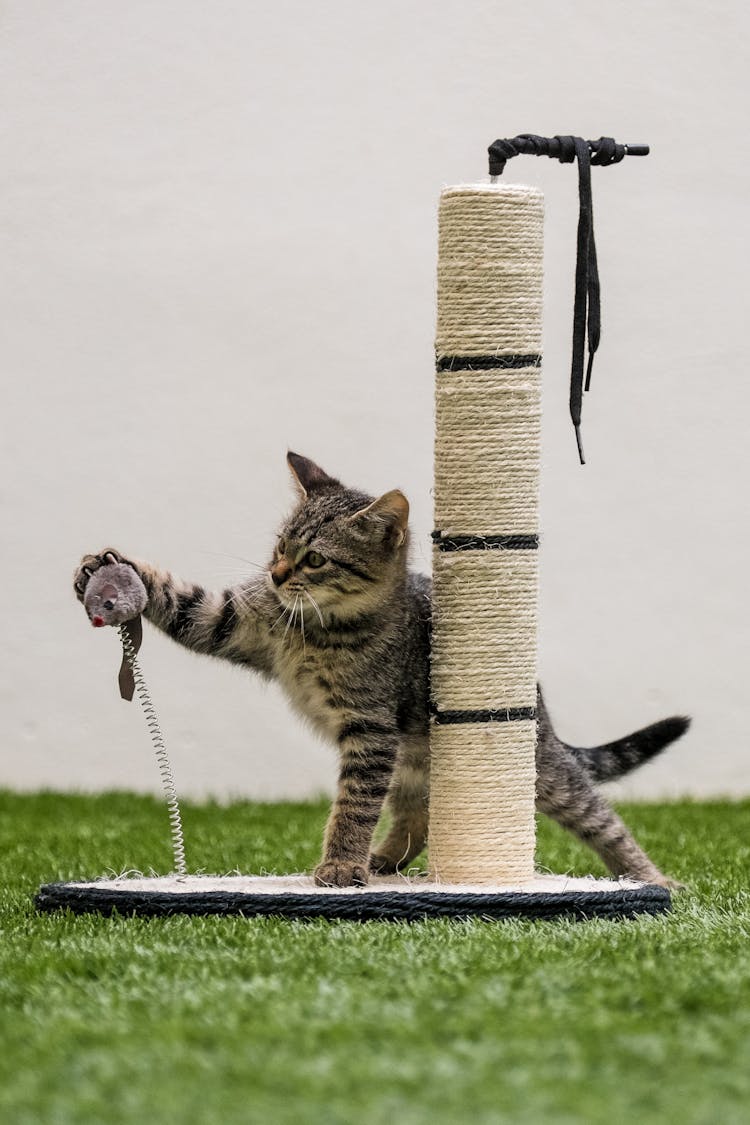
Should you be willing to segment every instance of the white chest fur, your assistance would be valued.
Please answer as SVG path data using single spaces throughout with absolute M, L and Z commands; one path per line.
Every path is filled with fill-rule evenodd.
M 329 741 L 335 741 L 342 724 L 346 719 L 346 709 L 340 706 L 335 699 L 335 673 L 330 666 L 330 661 L 324 654 L 309 647 L 304 647 L 296 637 L 281 647 L 277 658 L 277 672 L 280 685 L 295 711 L 315 728 L 317 732 Z

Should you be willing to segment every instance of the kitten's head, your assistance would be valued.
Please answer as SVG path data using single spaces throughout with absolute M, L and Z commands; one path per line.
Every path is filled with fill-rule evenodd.
M 281 604 L 292 605 L 298 597 L 312 609 L 315 603 L 321 613 L 332 613 L 341 618 L 353 617 L 375 607 L 405 572 L 407 549 L 409 503 L 400 491 L 393 490 L 376 499 L 361 492 L 347 488 L 310 460 L 290 452 L 287 459 L 299 496 L 299 503 L 281 528 L 273 558 L 269 564 L 269 581 Z

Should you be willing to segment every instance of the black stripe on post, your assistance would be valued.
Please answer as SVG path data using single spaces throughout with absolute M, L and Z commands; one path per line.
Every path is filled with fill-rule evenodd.
M 439 725 L 471 723 L 522 721 L 532 721 L 537 719 L 536 709 L 532 707 L 514 707 L 510 708 L 475 710 L 444 710 L 434 709 L 432 715 L 434 722 Z
M 448 552 L 470 550 L 537 550 L 539 545 L 539 539 L 538 534 L 461 535 L 444 535 L 437 529 L 432 534 L 432 538 L 435 545 L 439 550 Z
M 528 354 L 517 354 L 478 356 L 442 356 L 436 358 L 436 368 L 437 372 L 464 370 L 517 369 L 541 366 L 542 356 L 538 352 Z

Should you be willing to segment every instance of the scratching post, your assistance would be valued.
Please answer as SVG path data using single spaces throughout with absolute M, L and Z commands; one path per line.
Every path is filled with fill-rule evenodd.
M 176 878 L 128 878 L 42 885 L 36 899 L 37 909 L 133 913 L 148 916 L 179 914 L 231 914 L 363 920 L 439 917 L 621 918 L 670 910 L 670 897 L 665 888 L 618 880 L 534 875 L 538 509 L 542 303 L 543 197 L 535 188 L 491 184 L 446 188 L 439 203 L 434 559 L 431 750 L 430 875 L 375 878 L 368 887 L 319 888 L 309 876 L 186 876 L 175 837 Z M 582 462 L 581 405 L 600 338 L 599 283 L 591 204 L 590 165 L 618 163 L 626 155 L 646 155 L 648 146 L 619 146 L 611 138 L 543 137 L 525 134 L 489 146 L 492 181 L 514 155 L 531 154 L 578 162 L 580 199 L 570 403 L 579 456 Z
M 441 882 L 513 884 L 533 877 L 537 666 L 538 506 L 543 259 L 543 198 L 539 190 L 517 186 L 472 185 L 445 189 L 439 209 L 435 470 L 434 504 L 432 693 L 434 712 L 431 733 L 432 772 L 429 847 L 431 873 Z

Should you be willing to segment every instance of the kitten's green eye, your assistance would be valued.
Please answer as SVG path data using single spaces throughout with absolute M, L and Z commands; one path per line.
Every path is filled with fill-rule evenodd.
M 306 565 L 312 568 L 318 568 L 322 566 L 326 560 L 322 555 L 315 551 L 311 551 L 306 556 L 304 561 Z
M 286 542 L 283 537 L 278 540 L 277 545 L 277 553 L 281 556 L 285 554 L 286 550 Z

